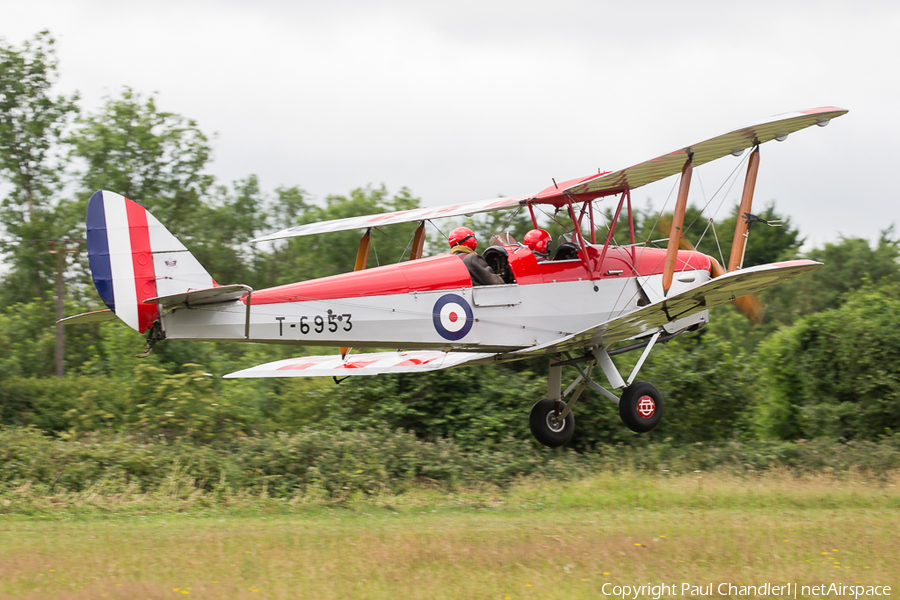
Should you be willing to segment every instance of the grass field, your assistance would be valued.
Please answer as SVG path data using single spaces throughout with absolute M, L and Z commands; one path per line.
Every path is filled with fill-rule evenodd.
M 603 598 L 603 585 L 676 584 L 705 585 L 723 583 L 758 585 L 767 583 L 891 585 L 896 596 L 900 582 L 900 497 L 896 479 L 868 480 L 862 476 L 798 478 L 780 474 L 749 477 L 699 473 L 684 477 L 620 473 L 595 475 L 572 482 L 525 481 L 509 490 L 472 490 L 451 494 L 422 489 L 405 496 L 374 498 L 340 504 L 302 499 L 292 503 L 246 497 L 219 504 L 200 500 L 170 501 L 160 497 L 86 498 L 44 511 L 38 516 L 0 515 L 0 598 L 45 599 L 280 598 L 490 598 L 499 600 Z

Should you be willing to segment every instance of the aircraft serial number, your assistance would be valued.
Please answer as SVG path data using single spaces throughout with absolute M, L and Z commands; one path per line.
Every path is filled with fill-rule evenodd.
M 353 315 L 348 313 L 338 314 L 329 309 L 327 315 L 301 316 L 298 323 L 290 323 L 291 328 L 299 327 L 301 335 L 306 335 L 312 332 L 317 333 L 322 333 L 326 331 L 334 333 L 341 329 L 344 331 L 351 331 L 353 327 L 351 319 Z M 279 336 L 283 335 L 283 323 L 286 317 L 275 317 L 279 324 Z

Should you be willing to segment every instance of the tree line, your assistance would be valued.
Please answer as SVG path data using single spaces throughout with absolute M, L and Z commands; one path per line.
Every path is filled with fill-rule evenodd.
M 95 110 L 84 111 L 78 95 L 57 92 L 59 66 L 52 36 L 46 31 L 17 47 L 0 40 L 0 250 L 0 425 L 34 427 L 48 435 L 75 437 L 102 430 L 209 443 L 262 432 L 388 428 L 411 431 L 427 441 L 452 437 L 464 448 L 528 438 L 527 411 L 546 391 L 546 359 L 530 359 L 503 366 L 351 379 L 338 386 L 323 380 L 221 380 L 222 374 L 268 360 L 334 350 L 194 342 L 161 343 L 143 362 L 132 357 L 142 349 L 142 337 L 118 322 L 71 326 L 62 340 L 54 322 L 61 310 L 68 314 L 103 308 L 91 282 L 83 238 L 86 203 L 93 190 L 108 189 L 139 201 L 189 247 L 219 283 L 245 283 L 257 289 L 352 270 L 360 233 L 342 232 L 258 246 L 247 243 L 256 236 L 296 224 L 418 207 L 422 201 L 405 188 L 395 192 L 372 185 L 319 199 L 298 185 L 266 191 L 255 174 L 222 183 L 207 173 L 212 153 L 211 137 L 193 120 L 159 108 L 157 98 L 125 87 Z M 900 427 L 900 338 L 894 333 L 900 320 L 899 245 L 892 227 L 874 241 L 846 237 L 802 252 L 802 231 L 771 202 L 763 207 L 760 217 L 785 221 L 781 228 L 753 226 L 744 266 L 803 256 L 826 263 L 821 270 L 764 292 L 766 311 L 762 325 L 752 325 L 728 306 L 714 309 L 710 327 L 678 338 L 652 354 L 641 375 L 663 390 L 667 411 L 662 426 L 644 437 L 676 444 L 733 439 L 829 437 L 835 439 L 876 440 Z M 587 450 L 608 443 L 634 444 L 637 437 L 621 425 L 614 404 L 587 391 L 579 401 L 574 449 Z M 386 264 L 406 259 L 415 223 L 373 233 L 375 263 Z M 532 225 L 525 214 L 494 213 L 467 222 L 485 242 L 494 232 L 509 231 L 519 239 Z M 655 210 L 636 211 L 636 228 L 642 240 L 667 237 Z M 697 242 L 707 221 L 699 207 L 689 209 L 687 236 Z M 737 211 L 717 224 L 718 246 L 729 249 Z M 710 235 L 703 235 L 703 250 L 718 257 L 718 247 Z M 563 232 L 549 214 L 541 217 L 555 237 Z M 637 358 L 628 354 L 617 359 L 625 372 Z M 443 240 L 432 234 L 431 252 L 443 251 Z

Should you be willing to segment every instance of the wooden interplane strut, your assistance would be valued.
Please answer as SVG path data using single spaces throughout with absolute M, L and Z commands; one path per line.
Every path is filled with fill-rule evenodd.
M 362 270 L 366 268 L 371 244 L 371 229 L 367 229 L 365 234 L 361 238 L 355 263 L 354 271 Z
M 663 281 L 663 291 L 665 296 L 671 287 L 673 279 L 682 232 L 687 200 L 689 191 L 693 167 L 692 156 L 690 153 L 682 169 L 681 179 L 667 247 L 667 252 L 664 264 Z
M 410 260 L 416 260 L 422 257 L 424 247 L 425 235 L 425 222 L 423 221 L 417 228 L 414 235 L 411 252 Z
M 371 244 L 371 228 L 369 228 L 362 237 L 359 244 L 358 251 L 354 267 L 354 271 L 364 270 L 366 268 Z M 340 347 L 340 353 L 343 359 L 349 353 L 350 349 L 349 347 Z
M 759 165 L 759 146 L 756 147 L 749 157 L 747 171 L 741 200 L 730 258 L 727 271 L 729 272 L 737 270 L 742 267 L 748 236 L 752 203 Z

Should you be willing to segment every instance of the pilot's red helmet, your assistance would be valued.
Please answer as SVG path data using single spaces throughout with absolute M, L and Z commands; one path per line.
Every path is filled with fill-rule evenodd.
M 469 248 L 475 250 L 477 246 L 477 241 L 474 232 L 470 229 L 466 227 L 458 227 L 451 231 L 448 240 L 450 247 L 452 248 L 458 245 L 461 245 Z
M 531 229 L 524 237 L 524 244 L 533 251 L 542 254 L 546 254 L 548 250 L 548 245 L 551 238 L 549 233 L 541 229 Z

